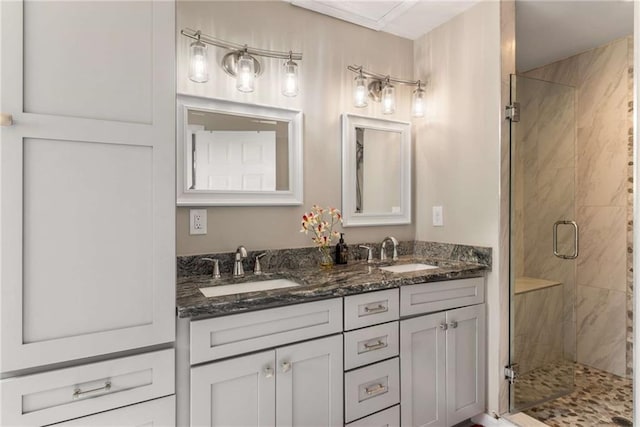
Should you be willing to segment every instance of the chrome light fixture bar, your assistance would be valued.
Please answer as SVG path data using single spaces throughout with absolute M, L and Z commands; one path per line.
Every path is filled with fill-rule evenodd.
M 236 87 L 241 92 L 252 92 L 254 88 L 254 79 L 263 73 L 263 69 L 256 56 L 285 60 L 283 67 L 284 79 L 282 85 L 282 93 L 286 96 L 296 96 L 298 92 L 298 65 L 295 61 L 302 61 L 302 53 L 277 51 L 256 48 L 227 41 L 210 36 L 189 28 L 181 30 L 182 35 L 195 40 L 190 46 L 190 74 L 189 78 L 193 81 L 202 83 L 208 81 L 208 73 L 206 67 L 206 45 L 211 45 L 231 51 L 222 57 L 221 68 L 229 75 L 237 78 Z
M 367 106 L 367 96 L 373 100 L 382 103 L 382 114 L 393 114 L 396 108 L 395 95 L 395 87 L 392 83 L 400 85 L 411 86 L 416 87 L 412 96 L 412 115 L 415 117 L 424 117 L 425 113 L 425 92 L 423 88 L 424 84 L 421 80 L 409 80 L 397 78 L 365 70 L 362 66 L 350 65 L 346 69 L 357 74 L 354 80 L 354 106 L 360 108 Z M 369 81 L 368 86 L 367 84 L 367 78 Z

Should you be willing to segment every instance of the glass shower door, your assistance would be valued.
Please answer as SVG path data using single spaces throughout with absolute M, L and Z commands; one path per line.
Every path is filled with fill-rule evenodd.
M 510 410 L 514 412 L 571 392 L 574 384 L 574 365 L 576 350 L 575 304 L 575 259 L 578 254 L 578 229 L 575 223 L 576 128 L 575 117 L 575 91 L 574 87 L 518 76 L 511 76 L 511 101 L 519 104 L 519 121 L 511 120 L 511 233 L 510 256 L 510 361 L 517 378 L 510 386 Z

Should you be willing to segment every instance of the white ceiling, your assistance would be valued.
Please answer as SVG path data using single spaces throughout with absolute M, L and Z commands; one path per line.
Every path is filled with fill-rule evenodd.
M 633 0 L 516 0 L 516 10 L 517 70 L 526 71 L 576 54 L 604 44 L 612 40 L 633 32 Z M 372 29 L 382 31 L 413 40 L 418 38 L 466 10 L 480 0 L 415 0 L 393 1 L 335 0 L 285 0 L 295 5 Z
M 420 37 L 469 8 L 480 0 L 415 0 L 393 1 L 329 0 L 286 0 L 295 5 L 375 30 L 382 31 L 413 40 Z
M 601 0 L 597 1 L 565 0 L 546 1 L 534 0 L 516 0 L 516 54 L 517 70 L 521 72 L 554 62 L 602 45 L 617 38 L 633 33 L 633 1 Z

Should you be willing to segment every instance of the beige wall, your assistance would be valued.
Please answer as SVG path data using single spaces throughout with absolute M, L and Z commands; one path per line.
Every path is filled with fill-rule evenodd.
M 185 2 L 180 0 L 177 5 L 177 30 L 188 27 L 222 39 L 266 49 L 302 51 L 305 57 L 300 63 L 300 94 L 295 98 L 288 98 L 280 94 L 279 73 L 282 61 L 270 59 L 261 60 L 265 70 L 257 82 L 255 92 L 246 95 L 235 90 L 234 80 L 226 75 L 217 64 L 226 51 L 209 46 L 210 64 L 210 81 L 201 85 L 188 80 L 188 47 L 190 39 L 178 35 L 177 52 L 178 92 L 183 93 L 298 109 L 304 111 L 304 205 L 297 207 L 208 207 L 208 234 L 203 236 L 189 236 L 189 208 L 177 208 L 177 255 L 231 251 L 241 244 L 252 250 L 312 246 L 311 240 L 299 231 L 300 217 L 313 203 L 341 207 L 341 141 L 340 114 L 347 112 L 382 117 L 379 104 L 371 102 L 365 110 L 352 107 L 352 80 L 355 75 L 345 69 L 348 64 L 361 64 L 374 71 L 406 78 L 413 77 L 413 43 L 409 40 L 374 31 L 292 6 L 286 2 L 264 1 L 260 2 L 212 1 Z M 359 227 L 345 229 L 347 242 L 381 241 L 386 235 L 393 235 L 402 241 L 415 238 L 415 225 L 387 227 Z M 410 87 L 397 87 L 397 111 L 391 118 L 401 120 L 410 120 Z
M 499 264 L 500 178 L 501 162 L 500 139 L 501 112 L 500 27 L 500 2 L 488 1 L 480 3 L 416 41 L 414 47 L 416 75 L 427 76 L 428 121 L 415 123 L 415 148 L 416 178 L 415 182 L 416 236 L 419 240 L 447 242 L 493 247 L 493 271 L 489 274 L 487 284 L 488 322 L 488 410 L 498 412 L 499 387 L 503 380 L 499 367 L 500 303 L 498 278 Z M 431 226 L 432 208 L 436 204 L 444 207 L 444 227 Z

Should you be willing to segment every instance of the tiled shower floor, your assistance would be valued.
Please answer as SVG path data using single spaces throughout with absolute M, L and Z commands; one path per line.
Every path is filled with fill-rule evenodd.
M 632 393 L 632 381 L 594 368 L 579 364 L 575 364 L 575 388 L 572 393 L 529 409 L 524 412 L 550 426 L 561 427 L 569 426 L 576 427 L 609 426 L 619 425 L 612 422 L 613 417 L 623 417 L 631 421 L 633 412 Z M 541 384 L 548 390 L 557 389 L 559 376 L 557 370 L 538 370 L 535 374 L 521 379 L 520 393 L 535 393 L 539 387 L 533 387 L 533 384 Z

